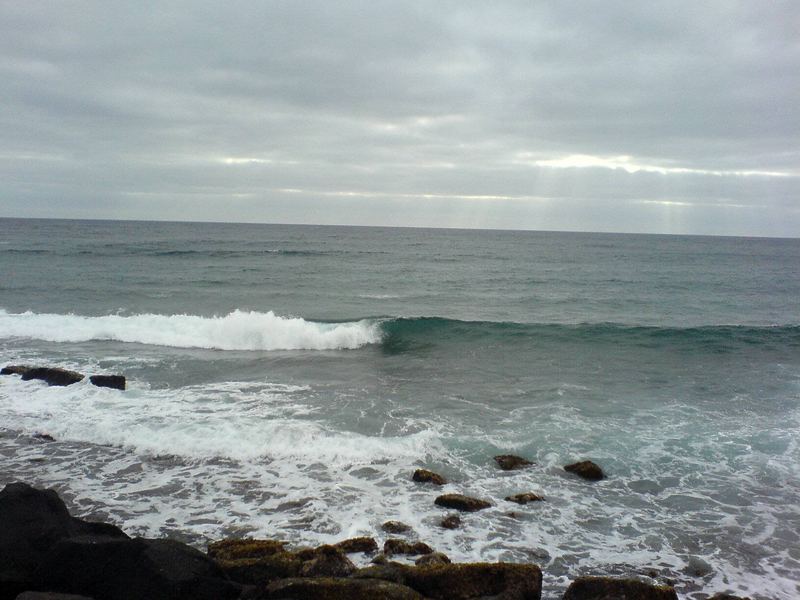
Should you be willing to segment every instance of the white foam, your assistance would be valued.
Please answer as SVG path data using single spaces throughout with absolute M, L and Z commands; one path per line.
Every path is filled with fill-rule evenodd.
M 68 314 L 10 313 L 0 308 L 0 337 L 7 338 L 15 337 L 58 342 L 81 342 L 93 340 L 108 340 L 174 347 L 231 350 L 323 350 L 352 349 L 379 342 L 382 337 L 378 321 L 367 320 L 339 323 L 324 323 L 275 315 L 272 311 L 263 312 L 235 310 L 224 316 L 206 317 L 194 315 L 164 315 L 154 314 L 87 316 Z

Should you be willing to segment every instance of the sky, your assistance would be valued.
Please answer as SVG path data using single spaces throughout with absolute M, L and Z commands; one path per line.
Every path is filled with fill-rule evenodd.
M 291 1 L 81 2 L 0 2 L 0 216 L 378 225 L 800 237 L 800 9 L 796 1 L 630 1 L 475 2 Z

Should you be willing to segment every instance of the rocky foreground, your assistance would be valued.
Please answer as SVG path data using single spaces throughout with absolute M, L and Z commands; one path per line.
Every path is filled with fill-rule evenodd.
M 538 600 L 541 596 L 542 571 L 534 564 L 476 563 L 452 564 L 446 556 L 419 542 L 413 544 L 400 539 L 388 539 L 370 567 L 357 568 L 347 555 L 355 553 L 377 554 L 379 548 L 373 538 L 356 538 L 316 548 L 289 549 L 287 543 L 275 540 L 232 539 L 211 543 L 206 554 L 176 540 L 132 538 L 115 525 L 85 521 L 71 516 L 55 490 L 40 490 L 23 483 L 11 483 L 0 492 L 0 600 L 174 600 L 248 600 L 427 600 Z M 562 598 L 566 600 L 678 600 L 673 587 L 655 586 L 633 579 L 584 577 L 574 580 Z M 394 555 L 420 555 L 414 566 L 390 560 Z M 386 522 L 385 531 L 402 528 L 402 523 Z M 735 598 L 719 594 L 718 600 Z

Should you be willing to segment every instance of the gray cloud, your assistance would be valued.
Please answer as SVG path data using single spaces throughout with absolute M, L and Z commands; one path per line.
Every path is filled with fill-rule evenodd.
M 205 3 L 26 2 L 0 4 L 0 216 L 148 218 L 679 232 L 800 236 L 800 123 L 797 97 L 800 90 L 800 16 L 791 2 L 681 2 L 652 6 L 634 2 L 567 2 L 540 3 L 404 2 L 261 2 Z

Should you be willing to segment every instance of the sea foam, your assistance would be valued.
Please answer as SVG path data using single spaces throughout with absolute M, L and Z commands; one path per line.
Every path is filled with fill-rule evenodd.
M 278 316 L 271 311 L 264 312 L 235 310 L 224 316 L 205 317 L 196 315 L 167 315 L 153 314 L 86 316 L 71 314 L 10 313 L 0 308 L 0 337 L 15 337 L 60 342 L 81 342 L 93 340 L 108 340 L 174 347 L 231 350 L 322 350 L 353 349 L 381 341 L 381 325 L 373 319 L 338 323 L 328 323 L 309 321 L 302 318 Z

